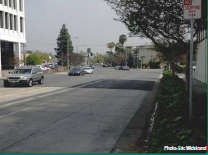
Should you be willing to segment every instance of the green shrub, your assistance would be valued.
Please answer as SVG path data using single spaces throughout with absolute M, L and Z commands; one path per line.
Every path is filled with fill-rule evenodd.
M 42 64 L 42 62 L 39 56 L 35 54 L 30 54 L 26 59 L 26 64 L 29 65 L 38 65 Z
M 150 68 L 151 69 L 160 69 L 160 62 L 152 61 L 151 60 L 148 64 L 148 65 Z

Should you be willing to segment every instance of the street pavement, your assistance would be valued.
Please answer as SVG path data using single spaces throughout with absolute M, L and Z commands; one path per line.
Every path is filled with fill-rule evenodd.
M 35 84 L 33 88 L 19 87 L 4 88 L 2 79 L 0 81 L 0 153 L 110 153 L 113 149 L 134 115 L 148 94 L 152 89 L 162 72 L 162 70 L 142 70 L 118 71 L 108 68 L 103 68 L 97 67 L 92 75 L 87 75 L 79 77 L 69 77 L 66 73 L 46 74 L 44 84 L 42 85 Z

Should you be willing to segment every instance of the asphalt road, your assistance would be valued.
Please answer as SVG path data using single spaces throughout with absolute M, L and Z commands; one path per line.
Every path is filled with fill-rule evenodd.
M 0 153 L 110 153 L 121 136 L 127 126 L 147 95 L 152 89 L 155 83 L 158 79 L 162 71 L 160 70 L 142 70 L 120 71 L 116 71 L 112 69 L 102 68 L 95 68 L 95 74 L 78 77 L 68 77 L 66 73 L 52 74 L 47 74 L 45 77 L 44 85 L 36 85 L 31 89 L 18 87 L 6 88 L 4 90 L 14 89 L 18 91 L 14 93 L 0 96 Z M 1 90 L 3 90 L 2 81 L 0 81 Z M 22 89 L 29 89 L 21 92 Z

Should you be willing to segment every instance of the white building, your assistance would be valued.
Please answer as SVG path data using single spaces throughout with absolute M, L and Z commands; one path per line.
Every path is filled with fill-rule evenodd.
M 199 43 L 198 46 L 197 57 L 196 68 L 196 72 L 194 73 L 195 75 L 194 74 L 195 79 L 203 83 L 206 83 L 207 85 L 207 28 L 205 28 L 205 29 L 199 32 L 198 34 L 198 38 L 197 38 Z
M 20 65 L 22 60 L 21 59 L 21 46 L 25 44 L 26 43 L 25 18 L 24 0 L 0 0 L 0 77 L 2 76 L 2 72 L 5 70 L 9 70 L 13 69 L 15 64 Z
M 155 51 L 153 46 L 151 45 L 145 45 L 141 46 L 136 46 L 136 48 L 135 52 L 136 56 L 140 58 L 140 59 L 143 58 L 143 64 L 147 64 L 152 60 L 157 57 L 157 52 Z
M 196 66 L 196 72 L 194 74 L 194 78 L 199 81 L 203 83 L 207 84 L 207 0 L 202 0 L 202 17 L 203 18 L 199 19 L 203 23 L 198 30 L 197 37 L 198 46 Z

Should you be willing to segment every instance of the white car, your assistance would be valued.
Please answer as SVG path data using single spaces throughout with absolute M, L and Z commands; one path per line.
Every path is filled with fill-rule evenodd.
M 84 70 L 85 74 L 93 74 L 93 70 L 94 71 L 91 67 L 86 67 L 82 70 Z
M 37 65 L 36 67 L 41 68 L 42 71 L 46 71 L 47 70 L 46 67 L 45 67 L 41 65 Z

